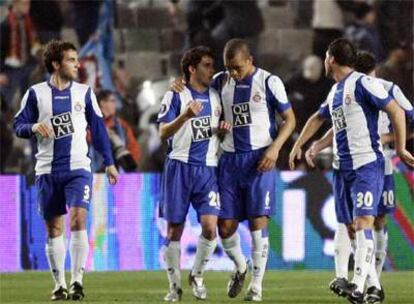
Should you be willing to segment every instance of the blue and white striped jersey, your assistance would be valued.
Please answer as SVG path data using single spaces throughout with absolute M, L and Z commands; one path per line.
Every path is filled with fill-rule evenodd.
M 87 128 L 90 128 L 94 147 L 102 154 L 106 166 L 114 164 L 108 136 L 96 98 L 90 87 L 73 81 L 67 89 L 59 90 L 47 82 L 42 82 L 31 87 L 25 94 L 22 100 L 20 109 L 15 116 L 14 128 L 18 137 L 28 138 L 33 136 L 32 127 L 35 123 L 44 122 L 52 128 L 54 135 L 50 138 L 37 137 L 37 144 L 38 152 L 35 156 L 37 160 L 35 170 L 37 175 L 61 171 L 69 171 L 77 169 L 84 169 L 91 172 L 86 135 Z
M 218 158 L 217 154 L 219 145 L 219 140 L 217 136 L 217 131 L 222 110 L 220 102 L 220 98 L 216 90 L 211 87 L 202 93 L 198 92 L 188 86 L 180 93 L 176 93 L 169 91 L 164 95 L 157 121 L 168 123 L 172 121 L 185 111 L 187 104 L 194 100 L 203 103 L 203 110 L 195 117 L 187 121 L 168 141 L 169 147 L 168 158 L 177 160 L 194 165 L 217 166 Z
M 260 68 L 256 68 L 255 72 L 251 75 L 240 81 L 236 81 L 230 77 L 228 72 L 222 72 L 216 75 L 212 84 L 220 93 L 223 107 L 224 119 L 233 125 L 232 131 L 226 134 L 224 140 L 221 145 L 222 149 L 227 152 L 247 152 L 269 146 L 277 136 L 276 111 L 282 113 L 291 107 L 286 94 L 285 88 L 280 78 Z
M 404 111 L 407 118 L 411 125 L 414 121 L 414 112 L 413 107 L 409 101 L 405 96 L 401 90 L 398 85 L 397 85 L 392 82 L 379 78 L 378 79 L 382 84 L 391 97 L 395 100 Z M 389 118 L 387 113 L 381 110 L 379 120 L 380 134 L 387 134 L 392 132 L 392 126 Z M 387 144 L 383 147 L 385 159 L 385 175 L 389 175 L 393 173 L 393 168 L 391 159 L 395 151 Z
M 333 86 L 326 100 L 321 106 L 319 110 L 320 116 L 332 119 L 334 138 L 333 144 L 334 156 L 333 168 L 337 169 L 356 169 L 377 159 L 384 157 L 380 140 L 378 118 L 379 120 L 379 113 L 392 99 L 379 80 L 361 73 L 353 72 Z

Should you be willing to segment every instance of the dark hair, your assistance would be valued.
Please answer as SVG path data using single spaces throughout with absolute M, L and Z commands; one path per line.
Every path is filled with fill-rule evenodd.
M 376 61 L 374 56 L 372 53 L 365 51 L 359 51 L 357 54 L 357 58 L 354 67 L 356 71 L 366 74 L 368 74 L 374 70 L 376 65 Z
M 183 56 L 181 62 L 181 68 L 187 82 L 188 81 L 190 80 L 190 76 L 189 67 L 191 66 L 195 68 L 197 67 L 197 66 L 201 61 L 204 56 L 206 56 L 210 57 L 214 59 L 214 55 L 211 49 L 207 47 L 203 46 L 197 46 L 186 51 Z
M 247 56 L 250 56 L 250 49 L 247 42 L 243 39 L 236 38 L 230 40 L 225 44 L 224 51 L 224 57 L 229 60 L 234 58 L 240 51 L 244 52 Z
M 328 53 L 329 55 L 334 57 L 335 60 L 338 65 L 351 67 L 354 66 L 357 56 L 357 51 L 354 45 L 348 40 L 344 38 L 338 38 L 329 44 L 328 49 Z
M 109 96 L 113 94 L 114 93 L 110 90 L 99 90 L 101 91 L 97 92 L 97 100 L 99 105 L 103 100 L 106 100 Z
M 51 74 L 54 72 L 54 68 L 52 63 L 55 62 L 61 63 L 64 55 L 64 51 L 71 50 L 77 51 L 77 50 L 74 44 L 70 42 L 66 41 L 54 40 L 52 40 L 46 45 L 45 50 L 43 56 L 44 60 L 44 64 L 48 72 Z
M 358 4 L 355 8 L 355 17 L 358 19 L 362 19 L 369 13 L 373 11 L 374 11 L 374 7 L 371 5 L 367 3 L 360 3 L 362 4 Z

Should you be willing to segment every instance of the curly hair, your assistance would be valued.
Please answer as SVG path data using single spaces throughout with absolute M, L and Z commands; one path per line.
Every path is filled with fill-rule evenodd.
M 181 63 L 181 68 L 187 82 L 188 81 L 190 80 L 190 74 L 189 67 L 191 66 L 195 68 L 197 67 L 197 66 L 201 61 L 204 56 L 206 56 L 210 57 L 214 59 L 214 55 L 211 49 L 207 47 L 203 46 L 197 46 L 186 51 L 182 58 Z
M 52 63 L 55 62 L 61 63 L 63 59 L 64 55 L 64 52 L 68 50 L 72 50 L 77 51 L 77 50 L 74 44 L 70 42 L 66 41 L 54 40 L 52 40 L 46 45 L 43 57 L 44 64 L 48 72 L 51 74 L 54 72 L 54 68 Z

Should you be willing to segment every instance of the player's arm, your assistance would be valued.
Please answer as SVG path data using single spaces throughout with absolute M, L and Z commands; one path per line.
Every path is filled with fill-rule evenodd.
M 283 120 L 276 138 L 264 153 L 258 165 L 258 171 L 263 172 L 273 169 L 276 165 L 280 150 L 295 128 L 296 122 L 295 116 L 290 103 L 288 100 L 284 85 L 280 78 L 273 75 L 266 78 L 266 88 L 268 96 L 267 97 L 272 106 L 279 112 Z M 271 113 L 271 115 L 275 115 L 277 113 Z
M 321 127 L 325 119 L 323 115 L 320 111 L 316 112 L 309 118 L 300 134 L 295 143 L 289 155 L 289 166 L 292 171 L 295 167 L 295 160 L 301 158 L 302 152 L 301 148 Z M 327 104 L 326 107 L 327 109 Z
M 118 172 L 114 164 L 110 142 L 106 128 L 103 121 L 103 117 L 95 96 L 90 87 L 86 93 L 85 100 L 85 112 L 92 139 L 92 143 L 95 149 L 102 155 L 106 173 L 108 177 L 110 184 L 116 184 L 117 180 Z
M 26 138 L 30 138 L 33 134 L 38 134 L 43 137 L 46 138 L 53 136 L 53 131 L 50 126 L 43 122 L 37 122 L 39 116 L 37 104 L 37 97 L 35 92 L 31 87 L 25 94 L 22 99 L 21 104 L 20 110 L 16 113 L 14 121 L 14 129 L 18 137 Z
M 325 133 L 323 137 L 316 141 L 312 143 L 311 147 L 305 152 L 305 158 L 309 166 L 314 167 L 315 167 L 314 163 L 313 161 L 317 154 L 324 149 L 332 145 L 333 141 L 333 129 L 331 128 Z
M 191 101 L 186 107 L 185 111 L 179 115 L 175 119 L 170 122 L 161 122 L 159 129 L 159 134 L 162 140 L 167 139 L 175 134 L 187 121 L 196 116 L 202 111 L 203 107 L 202 103 L 200 102 Z

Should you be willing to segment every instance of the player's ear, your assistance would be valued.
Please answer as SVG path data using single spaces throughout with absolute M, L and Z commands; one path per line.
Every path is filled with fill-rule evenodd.
M 60 65 L 60 63 L 56 61 L 52 61 L 53 68 L 56 70 L 59 69 Z
M 190 74 L 194 74 L 196 72 L 196 68 L 190 65 L 188 69 L 189 69 Z

